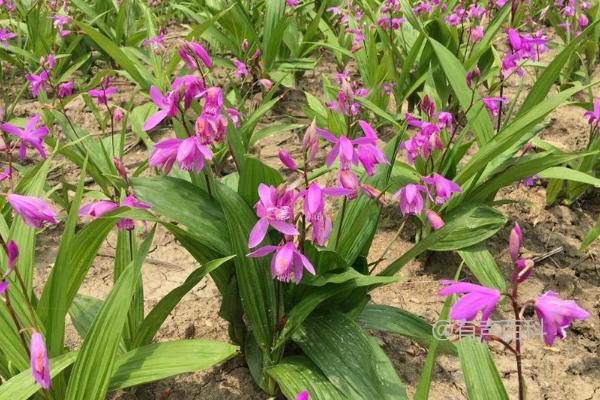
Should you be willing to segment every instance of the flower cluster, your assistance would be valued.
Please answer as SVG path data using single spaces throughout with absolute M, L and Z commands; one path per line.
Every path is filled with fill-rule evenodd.
M 403 216 L 412 215 L 418 216 L 422 214 L 426 200 L 428 200 L 434 203 L 436 206 L 440 206 L 450 199 L 453 193 L 459 193 L 462 191 L 459 185 L 452 181 L 436 173 L 431 176 L 421 178 L 426 185 L 410 183 L 400 189 L 392 196 L 392 200 L 399 199 L 400 210 Z M 437 230 L 444 226 L 443 220 L 433 211 L 427 208 L 424 212 L 433 229 Z
M 262 184 L 258 187 L 259 200 L 255 205 L 258 221 L 250 233 L 248 247 L 253 248 L 259 245 L 266 236 L 269 226 L 282 235 L 282 243 L 277 246 L 265 246 L 249 254 L 252 257 L 260 257 L 275 252 L 271 265 L 272 274 L 275 279 L 286 282 L 293 280 L 297 283 L 301 280 L 304 269 L 314 275 L 315 271 L 310 262 L 301 252 L 306 233 L 310 230 L 313 244 L 320 246 L 326 246 L 332 230 L 331 216 L 326 212 L 326 197 L 345 197 L 348 201 L 357 198 L 360 188 L 372 198 L 380 197 L 375 189 L 367 185 L 360 185 L 359 180 L 352 167 L 362 166 L 367 175 L 372 176 L 377 165 L 389 163 L 377 145 L 377 136 L 375 131 L 365 120 L 357 122 L 365 135 L 356 139 L 351 139 L 346 136 L 337 137 L 328 131 L 316 127 L 315 121 L 310 125 L 304 136 L 302 147 L 304 154 L 305 165 L 299 168 L 291 156 L 285 151 L 280 151 L 280 158 L 283 164 L 292 171 L 301 171 L 304 177 L 305 187 L 299 190 L 295 189 L 296 184 L 291 186 L 284 184 L 278 187 L 269 186 Z M 326 162 L 328 166 L 332 166 L 335 160 L 339 160 L 339 170 L 338 187 L 322 187 L 318 182 L 308 182 L 308 169 L 318 150 L 318 135 L 334 145 L 328 156 Z M 302 230 L 296 227 L 297 220 L 302 220 Z M 301 202 L 300 207 L 296 210 L 296 202 Z M 301 219 L 295 217 L 301 215 Z
M 587 1 L 567 0 L 556 0 L 553 6 L 559 10 L 559 17 L 564 18 L 557 26 L 567 32 L 572 32 L 575 37 L 579 35 L 583 29 L 589 25 L 589 19 L 586 13 L 588 11 L 592 8 L 592 3 Z
M 350 78 L 348 70 L 335 75 L 336 81 L 341 87 L 335 100 L 327 101 L 326 106 L 331 110 L 346 116 L 357 116 L 360 112 L 360 104 L 355 101 L 355 97 L 363 98 L 367 96 L 368 90 L 360 86 L 357 82 L 353 82 Z
M 509 237 L 508 251 L 514 264 L 511 280 L 512 284 L 512 292 L 508 294 L 502 293 L 497 289 L 489 288 L 475 284 L 464 282 L 442 281 L 443 288 L 438 292 L 442 296 L 457 294 L 463 295 L 451 306 L 450 316 L 453 320 L 463 322 L 474 321 L 481 311 L 481 322 L 485 323 L 489 318 L 503 296 L 507 296 L 513 303 L 517 320 L 521 318 L 526 307 L 533 306 L 536 315 L 542 325 L 544 342 L 551 347 L 557 337 L 563 340 L 567 337 L 565 331 L 574 320 L 584 320 L 590 317 L 590 313 L 580 307 L 572 300 L 561 299 L 554 291 L 548 291 L 534 299 L 528 300 L 521 304 L 518 303 L 518 290 L 519 284 L 526 280 L 532 272 L 534 267 L 533 260 L 519 258 L 519 251 L 523 238 L 521 228 L 516 223 Z M 495 340 L 495 338 L 483 336 L 483 339 Z
M 320 136 L 334 145 L 326 159 L 327 166 L 331 167 L 337 158 L 339 161 L 339 178 L 338 180 L 340 187 L 349 190 L 346 198 L 353 199 L 358 195 L 359 186 L 359 182 L 358 178 L 351 167 L 361 164 L 368 176 L 373 176 L 376 165 L 389 163 L 382 151 L 377 146 L 377 135 L 375 131 L 366 121 L 360 120 L 358 124 L 365 135 L 355 139 L 350 139 L 346 136 L 337 137 L 326 130 L 317 128 L 317 131 Z
M 405 150 L 406 152 L 408 163 L 412 165 L 417 158 L 427 159 L 433 155 L 435 151 L 444 148 L 440 136 L 442 129 L 452 129 L 453 125 L 453 119 L 452 114 L 445 112 L 435 112 L 435 105 L 426 94 L 421 103 L 421 108 L 424 119 L 420 120 L 414 117 L 410 114 L 406 115 L 407 125 L 417 128 L 418 131 L 416 135 L 400 144 L 400 149 Z
M 539 59 L 540 55 L 546 51 L 546 43 L 550 40 L 543 37 L 545 33 L 541 30 L 536 31 L 533 36 L 528 34 L 522 35 L 512 27 L 507 30 L 507 39 L 509 47 L 509 52 L 502 58 L 502 76 L 507 77 L 515 72 L 521 78 L 524 74 L 521 64 L 525 61 L 535 61 Z
M 381 17 L 377 21 L 377 23 L 381 28 L 389 30 L 396 30 L 400 28 L 401 24 L 406 22 L 405 18 L 401 17 L 400 6 L 400 2 L 397 0 L 385 0 L 382 4 L 380 11 Z
M 150 90 L 151 99 L 158 109 L 145 123 L 143 129 L 147 131 L 152 129 L 167 118 L 179 118 L 182 124 L 186 129 L 188 137 L 184 139 L 176 138 L 167 139 L 155 145 L 149 161 L 150 167 L 162 168 L 167 175 L 176 161 L 179 167 L 184 170 L 200 172 L 203 168 L 205 160 L 211 160 L 213 155 L 209 145 L 223 142 L 228 123 L 227 115 L 231 118 L 235 125 L 239 124 L 239 113 L 234 109 L 224 109 L 224 102 L 222 90 L 218 87 L 206 87 L 204 78 L 190 74 L 175 79 L 171 84 L 172 90 L 162 94 L 160 90 L 153 85 Z M 182 42 L 179 48 L 179 55 L 190 70 L 198 69 L 201 73 L 203 67 L 212 68 L 212 58 L 200 43 L 194 42 Z M 194 101 L 198 101 L 202 106 L 202 111 L 196 119 L 193 132 L 188 128 L 186 112 L 191 109 Z
M 79 211 L 79 216 L 84 217 L 88 217 L 95 219 L 100 217 L 120 207 L 127 207 L 139 209 L 149 209 L 152 207 L 145 203 L 138 201 L 133 195 L 129 195 L 118 204 L 114 202 L 105 200 L 89 203 L 82 206 Z M 129 218 L 122 218 L 117 223 L 117 229 L 124 230 L 132 231 L 135 227 L 134 220 Z
M 468 36 L 468 40 L 472 43 L 476 43 L 482 39 L 484 35 L 483 22 L 484 18 L 489 17 L 489 12 L 492 10 L 474 3 L 464 8 L 462 4 L 457 5 L 450 14 L 445 17 L 446 23 L 450 26 L 463 26 Z

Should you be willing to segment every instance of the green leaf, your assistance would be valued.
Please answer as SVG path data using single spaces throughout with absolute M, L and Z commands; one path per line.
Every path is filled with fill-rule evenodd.
M 228 359 L 236 355 L 239 347 L 220 342 L 205 340 L 182 340 L 148 345 L 121 355 L 116 358 L 116 366 L 115 371 L 110 381 L 109 390 L 122 389 L 171 377 L 179 374 L 192 372 L 210 367 Z M 27 400 L 39 390 L 39 386 L 32 378 L 30 368 L 2 383 L 0 387 L 0 400 Z M 69 352 L 49 360 L 49 366 L 51 379 L 55 377 L 71 365 L 76 359 L 78 352 Z
M 434 39 L 428 38 L 431 44 L 448 81 L 452 87 L 454 93 L 464 111 L 467 112 L 467 118 L 479 145 L 481 146 L 489 142 L 493 136 L 493 125 L 488 113 L 481 107 L 483 107 L 481 98 L 477 91 L 473 91 L 467 86 L 466 79 L 466 70 L 453 53 Z
M 134 348 L 151 342 L 154 336 L 170 313 L 186 294 L 193 288 L 207 275 L 219 267 L 224 263 L 232 259 L 235 256 L 230 256 L 223 258 L 213 260 L 203 265 L 199 268 L 193 271 L 187 278 L 184 283 L 172 290 L 155 305 L 143 321 L 137 332 L 132 345 Z
M 236 355 L 239 347 L 229 344 L 215 341 L 203 340 L 180 340 L 148 345 L 131 351 L 119 357 L 115 367 L 115 371 L 110 380 L 109 390 L 122 389 L 151 382 L 181 374 L 193 372 L 216 365 Z
M 292 338 L 302 349 L 307 356 L 321 369 L 329 381 L 334 385 L 350 399 L 408 399 L 402 384 L 395 371 L 391 362 L 372 338 L 365 334 L 363 330 L 353 321 L 342 314 L 330 312 L 311 316 L 304 323 Z
M 311 399 L 322 400 L 344 400 L 349 399 L 342 393 L 330 382 L 326 378 L 316 365 L 307 358 L 303 356 L 293 356 L 283 360 L 275 366 L 268 369 L 268 373 L 277 381 L 282 392 L 287 399 L 294 400 L 299 393 L 305 390 L 309 392 Z
M 436 339 L 429 346 L 426 358 L 424 362 L 420 378 L 415 392 L 414 400 L 426 400 L 428 399 L 432 375 L 437 355 L 437 349 L 445 341 Z M 449 311 L 455 296 L 448 296 L 444 302 L 438 321 L 445 321 L 448 317 Z M 454 280 L 458 280 L 461 274 L 463 262 L 458 267 L 454 275 Z
M 287 315 L 287 320 L 276 341 L 274 348 L 278 348 L 284 344 L 311 313 L 322 303 L 326 300 L 341 293 L 348 292 L 356 288 L 374 285 L 380 285 L 397 281 L 396 277 L 383 277 L 364 275 L 350 268 L 345 271 L 340 273 L 319 275 L 313 279 L 312 277 L 302 281 L 302 285 L 311 285 L 317 287 L 303 295 L 300 301 L 293 306 Z
M 517 118 L 504 128 L 490 141 L 480 148 L 477 152 L 464 166 L 454 180 L 461 185 L 478 173 L 482 174 L 480 178 L 485 178 L 485 174 L 482 173 L 490 162 L 511 148 L 515 144 L 528 140 L 538 132 L 531 129 L 548 114 L 566 100 L 576 93 L 584 89 L 587 86 L 579 86 L 561 92 L 553 96 L 548 98 L 543 102 L 533 107 L 521 116 Z
M 148 69 L 140 64 L 135 60 L 127 56 L 123 50 L 117 46 L 114 42 L 92 27 L 82 22 L 74 21 L 81 30 L 87 35 L 122 67 L 126 70 L 131 77 L 139 84 L 144 91 L 148 90 L 153 79 L 148 73 Z
M 36 229 L 26 225 L 24 221 L 20 216 L 16 216 L 13 221 L 9 233 L 9 238 L 15 241 L 19 249 L 19 255 L 16 266 L 22 277 L 29 296 L 31 295 L 35 249 L 35 237 Z M 15 193 L 28 196 L 41 197 L 44 191 L 44 186 L 47 180 L 47 176 L 53 159 L 49 159 L 27 172 L 24 178 L 16 187 Z M 14 273 L 9 276 L 9 281 L 16 284 Z
M 426 250 L 431 249 L 438 251 L 455 250 L 471 246 L 480 242 L 492 236 L 505 224 L 506 220 L 502 214 L 487 206 L 475 206 L 458 211 L 447 218 L 446 223 L 441 229 L 432 232 L 425 238 L 420 241 L 387 267 L 379 275 L 389 276 L 394 274 L 402 268 L 408 262 Z
M 69 310 L 69 315 L 74 326 L 82 339 L 84 340 L 97 315 L 102 306 L 103 301 L 94 297 L 78 294 L 75 298 Z
M 105 398 L 109 383 L 115 367 L 115 357 L 120 338 L 127 320 L 127 315 L 141 267 L 153 239 L 154 235 L 152 234 L 147 237 L 135 258 L 121 275 L 99 311 L 87 335 L 73 367 L 70 377 L 65 398 L 69 400 L 87 399 L 92 400 L 101 400 Z
M 32 378 L 32 374 L 31 369 L 27 369 L 1 384 L 0 389 L 0 400 L 27 400 L 41 389 L 39 386 Z M 69 352 L 62 355 L 49 359 L 49 365 L 51 379 L 55 377 L 68 367 L 75 361 L 78 352 Z
M 502 188 L 518 182 L 528 177 L 531 177 L 552 166 L 566 163 L 575 159 L 582 157 L 582 155 L 577 153 L 563 153 L 553 154 L 550 152 L 543 152 L 530 155 L 526 155 L 517 159 L 512 159 L 498 167 L 501 172 L 494 176 L 484 183 L 471 190 L 465 197 L 470 201 L 475 203 L 480 202 L 486 202 L 495 197 L 496 193 Z
M 223 223 L 224 219 L 223 212 L 210 196 L 189 182 L 178 178 L 161 176 L 157 177 L 130 178 L 138 199 L 151 205 L 152 211 L 171 219 L 188 228 L 188 231 L 202 243 L 220 254 L 226 255 L 231 254 L 228 233 Z
M 438 251 L 448 251 L 461 249 L 479 243 L 492 236 L 506 224 L 506 218 L 502 213 L 490 207 L 481 207 L 471 210 L 462 210 L 458 212 L 451 212 L 446 215 L 446 223 L 455 226 L 452 234 L 444 237 L 439 240 L 428 249 Z
M 594 226 L 586 235 L 582 241 L 580 249 L 580 251 L 585 251 L 599 236 L 600 238 L 600 217 Z
M 261 104 L 244 122 L 239 128 L 238 132 L 240 132 L 243 139 L 244 143 L 249 143 L 253 134 L 255 128 L 257 124 L 261 117 L 274 107 L 277 102 L 282 98 L 277 96 L 276 98 L 272 99 Z
M 423 345 L 429 346 L 435 339 L 432 333 L 433 327 L 423 319 L 413 314 L 395 307 L 384 305 L 368 304 L 358 318 L 357 322 L 367 329 L 389 332 L 405 336 Z M 449 341 L 440 342 L 441 351 L 452 354 L 457 354 L 456 347 Z
M 304 127 L 304 124 L 271 124 L 257 131 L 252 133 L 248 146 L 250 148 L 255 145 L 258 141 L 276 133 L 287 132 Z
M 496 399 L 500 400 L 504 399 L 508 400 L 508 396 L 503 385 L 500 377 L 496 368 L 490 352 L 486 343 L 473 338 L 462 338 L 457 345 L 461 367 L 467 388 L 468 395 L 469 399 Z
M 263 52 L 262 59 L 264 63 L 266 71 L 270 71 L 272 65 L 277 57 L 283 36 L 283 31 L 286 25 L 284 24 L 285 18 L 285 9 L 286 5 L 284 0 L 272 0 L 264 3 L 265 7 L 265 11 L 262 44 L 263 42 Z
M 540 172 L 539 175 L 541 178 L 550 179 L 561 179 L 571 181 L 578 182 L 590 185 L 600 189 L 600 179 L 586 173 L 580 171 L 565 167 L 551 167 Z
M 275 292 L 273 280 L 270 273 L 270 263 L 268 258 L 254 258 L 245 256 L 250 252 L 247 246 L 249 233 L 257 220 L 255 214 L 242 197 L 235 192 L 223 185 L 217 183 L 215 192 L 224 212 L 226 225 L 229 232 L 229 241 L 233 251 L 237 256 L 234 260 L 240 297 L 245 314 L 251 329 L 261 350 L 268 354 L 273 342 L 273 335 L 275 324 Z M 268 245 L 268 237 L 264 242 Z
M 501 291 L 506 291 L 506 285 L 505 280 L 501 272 L 492 255 L 483 243 L 479 243 L 479 244 L 466 248 L 458 250 L 458 253 L 470 270 L 481 284 L 487 287 L 495 288 Z
M 277 186 L 283 182 L 283 179 L 277 170 L 268 166 L 258 159 L 250 156 L 247 156 L 239 173 L 238 192 L 248 205 L 254 206 L 258 200 L 258 186 L 262 183 L 269 186 Z
M 70 208 L 63 232 L 52 272 L 43 290 L 38 306 L 38 311 L 47 329 L 46 341 L 49 357 L 53 357 L 63 352 L 64 344 L 65 320 L 66 314 L 69 307 L 68 298 L 64 295 L 68 282 L 69 270 L 72 266 L 70 259 L 72 254 L 73 242 L 86 176 L 87 164 L 87 157 L 84 161 L 75 195 L 70 205 Z

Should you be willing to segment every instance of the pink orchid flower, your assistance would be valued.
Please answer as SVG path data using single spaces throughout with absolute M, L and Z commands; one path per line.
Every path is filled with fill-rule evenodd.
M 28 120 L 23 130 L 13 125 L 6 123 L 0 125 L 0 129 L 19 138 L 20 145 L 19 150 L 19 157 L 22 162 L 26 158 L 27 147 L 35 149 L 42 159 L 46 159 L 46 154 L 43 145 L 43 137 L 49 134 L 48 129 L 43 125 L 39 124 L 41 117 L 40 115 L 36 115 Z
M 261 183 L 258 188 L 259 200 L 255 205 L 257 216 L 260 218 L 251 231 L 249 237 L 248 247 L 253 248 L 259 245 L 267 234 L 268 227 L 271 226 L 276 230 L 285 235 L 298 235 L 299 233 L 293 223 L 293 219 L 295 197 L 292 191 L 287 189 L 285 186 L 278 188 L 266 185 Z
M 423 207 L 423 197 L 419 192 L 428 193 L 426 188 L 422 185 L 420 185 L 409 183 L 396 192 L 392 197 L 392 200 L 399 198 L 400 202 L 400 207 L 402 215 L 406 216 L 411 214 L 416 215 L 420 215 L 422 211 Z
M 16 213 L 21 216 L 27 225 L 36 228 L 41 228 L 45 223 L 54 224 L 58 223 L 56 219 L 57 214 L 44 200 L 34 197 L 14 194 L 10 192 L 7 196 L 7 201 Z
M 37 384 L 41 386 L 44 390 L 49 390 L 51 381 L 49 369 L 47 352 L 42 335 L 38 332 L 34 332 L 31 337 L 30 344 L 30 364 L 33 378 Z
M 175 116 L 178 111 L 179 100 L 180 100 L 178 91 L 167 92 L 164 96 L 157 87 L 153 86 L 150 89 L 150 95 L 155 105 L 159 107 L 159 110 L 152 115 L 146 121 L 143 127 L 143 131 L 148 131 L 155 127 L 166 118 Z
M 293 279 L 297 285 L 301 281 L 304 269 L 305 269 L 314 276 L 316 272 L 310 261 L 299 251 L 293 242 L 289 242 L 281 246 L 265 246 L 249 254 L 248 257 L 262 257 L 275 251 L 271 264 L 271 272 L 273 278 L 283 282 L 288 282 Z
M 448 200 L 449 200 L 453 193 L 458 193 L 463 192 L 459 185 L 452 181 L 436 173 L 434 173 L 432 177 L 423 177 L 423 181 L 432 188 L 435 193 L 435 197 L 434 201 L 436 205 L 440 205 L 444 204 Z
M 535 310 L 538 318 L 541 322 L 544 334 L 544 340 L 546 344 L 550 346 L 553 344 L 556 337 L 562 340 L 566 339 L 566 329 L 573 320 L 584 320 L 589 318 L 591 314 L 579 306 L 572 300 L 562 300 L 556 292 L 548 291 L 535 300 Z
M 441 282 L 445 287 L 438 294 L 444 296 L 455 294 L 464 294 L 451 307 L 449 315 L 451 319 L 458 321 L 470 321 L 474 320 L 479 312 L 482 311 L 481 321 L 487 321 L 502 296 L 499 290 L 465 282 L 460 282 L 445 280 Z

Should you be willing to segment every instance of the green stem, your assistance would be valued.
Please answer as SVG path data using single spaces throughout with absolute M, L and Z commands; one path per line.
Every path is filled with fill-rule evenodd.
M 341 236 L 343 225 L 345 216 L 347 199 L 348 198 L 344 197 L 342 205 L 342 208 L 340 217 L 340 221 L 336 237 L 335 248 L 337 250 L 338 250 L 340 238 Z

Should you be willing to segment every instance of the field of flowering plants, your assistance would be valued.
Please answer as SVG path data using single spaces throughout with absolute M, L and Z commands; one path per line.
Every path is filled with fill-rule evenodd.
M 49 400 L 290 399 L 295 400 L 600 399 L 600 2 L 589 0 L 0 0 L 0 400 Z

